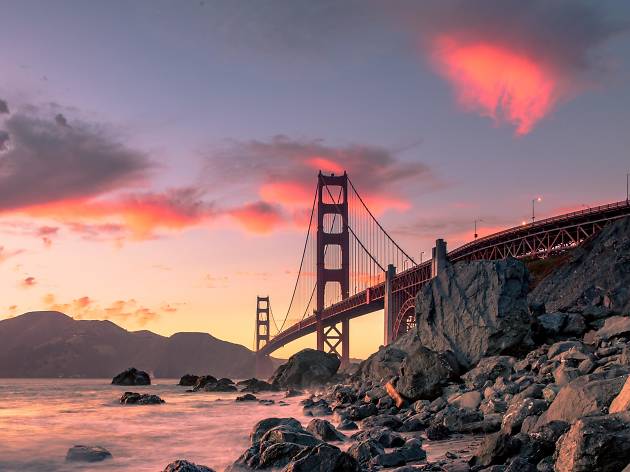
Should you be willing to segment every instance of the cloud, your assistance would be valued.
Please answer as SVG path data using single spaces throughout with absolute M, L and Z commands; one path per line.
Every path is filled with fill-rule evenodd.
M 8 105 L 6 101 L 2 99 L 0 99 L 0 114 L 9 114 L 10 112 Z
M 463 0 L 442 0 L 426 2 L 419 2 L 415 5 L 393 2 L 390 13 L 409 29 L 427 53 L 434 68 L 452 84 L 459 104 L 465 109 L 490 117 L 498 123 L 508 123 L 514 126 L 518 135 L 527 134 L 542 119 L 551 113 L 557 105 L 590 87 L 603 75 L 604 63 L 599 49 L 609 38 L 628 28 L 628 22 L 613 17 L 602 2 L 591 2 L 568 0 L 549 2 L 545 0 L 482 0 L 475 2 Z
M 310 208 L 313 201 L 318 169 L 328 173 L 339 173 L 346 169 L 358 189 L 374 206 L 379 212 L 405 209 L 408 205 L 405 199 L 391 191 L 404 181 L 413 181 L 415 188 L 430 191 L 442 185 L 427 165 L 419 161 L 411 162 L 401 160 L 391 151 L 381 147 L 357 144 L 344 146 L 329 146 L 322 140 L 293 139 L 279 134 L 267 141 L 254 140 L 248 141 L 231 141 L 228 146 L 209 157 L 207 170 L 212 188 L 220 188 L 227 181 L 233 186 L 242 184 L 241 194 L 255 189 L 261 202 L 242 210 L 241 214 L 252 217 L 252 228 L 258 227 L 257 221 L 265 221 L 278 225 L 282 214 L 287 222 L 305 222 L 303 208 Z
M 280 209 L 275 205 L 263 201 L 259 201 L 229 210 L 228 213 L 232 217 L 249 232 L 260 234 L 267 234 L 271 232 L 275 229 L 281 226 L 286 222 L 285 217 Z
M 139 304 L 135 299 L 123 300 L 117 300 L 107 305 L 103 306 L 89 296 L 85 296 L 74 299 L 69 302 L 58 302 L 56 297 L 53 293 L 49 293 L 44 296 L 42 300 L 47 309 L 59 311 L 66 313 L 76 319 L 103 319 L 124 324 L 132 324 L 138 326 L 144 326 L 158 319 L 160 315 L 157 311 L 145 306 Z M 174 312 L 171 304 L 164 304 L 161 306 L 169 308 L 160 310 L 166 313 L 170 313 Z
M 1 130 L 0 131 L 0 153 L 9 149 L 10 136 L 7 131 Z
M 34 113 L 15 113 L 5 120 L 5 127 L 12 145 L 0 157 L 0 213 L 28 207 L 90 198 L 144 181 L 153 167 L 145 154 L 125 146 L 97 125 L 79 121 L 72 128 L 59 125 L 59 119 L 53 120 Z
M 67 120 L 63 114 L 59 113 L 55 116 L 55 121 L 59 126 L 68 127 L 69 127 L 68 121 Z
M 24 288 L 29 288 L 34 286 L 38 283 L 37 282 L 35 278 L 36 277 L 28 276 L 21 281 L 21 286 Z

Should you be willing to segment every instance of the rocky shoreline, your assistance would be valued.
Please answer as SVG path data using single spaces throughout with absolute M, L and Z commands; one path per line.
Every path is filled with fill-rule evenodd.
M 417 328 L 374 354 L 352 370 L 339 373 L 339 361 L 335 356 L 308 349 L 297 353 L 266 382 L 254 378 L 238 385 L 224 379 L 186 376 L 180 384 L 207 391 L 239 390 L 251 394 L 261 391 L 309 389 L 310 395 L 302 401 L 304 414 L 313 418 L 306 426 L 293 418 L 268 418 L 255 424 L 250 435 L 250 446 L 226 471 L 235 472 L 259 470 L 349 472 L 384 470 L 445 472 L 630 472 L 630 232 L 630 219 L 623 219 L 604 229 L 594 240 L 577 249 L 535 287 L 524 263 L 515 259 L 458 263 L 448 267 L 419 291 L 416 302 Z M 467 447 L 450 450 L 438 460 L 428 460 L 427 450 L 439 442 L 472 437 Z M 165 471 L 206 471 L 210 468 L 180 460 L 167 466 Z

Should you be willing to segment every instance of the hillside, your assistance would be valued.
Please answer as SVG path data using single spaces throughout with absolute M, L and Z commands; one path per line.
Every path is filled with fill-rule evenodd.
M 109 321 L 87 320 L 76 320 L 60 312 L 42 311 L 28 313 L 12 318 L 0 321 L 0 377 L 111 377 L 125 368 L 133 366 L 146 371 L 157 377 L 179 377 L 187 373 L 210 374 L 219 377 L 244 378 L 254 376 L 254 353 L 243 346 L 217 339 L 206 333 L 177 333 L 167 338 L 148 331 L 130 332 Z

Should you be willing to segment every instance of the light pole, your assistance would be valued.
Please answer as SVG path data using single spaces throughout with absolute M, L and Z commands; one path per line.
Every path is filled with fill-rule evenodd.
M 421 251 L 420 254 L 420 264 L 422 263 L 423 259 L 423 257 L 424 251 Z
M 479 222 L 483 222 L 483 220 L 481 219 L 475 219 L 474 222 L 474 239 L 477 239 L 478 236 L 477 231 L 477 223 Z
M 626 176 L 626 202 L 628 203 L 630 199 L 630 173 L 627 173 Z
M 536 202 L 540 202 L 542 201 L 542 197 L 538 197 L 534 199 L 532 199 L 532 223 L 534 223 L 535 219 L 535 204 Z

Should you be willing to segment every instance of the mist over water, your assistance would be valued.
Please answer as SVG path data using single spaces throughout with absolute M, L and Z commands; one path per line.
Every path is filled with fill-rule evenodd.
M 303 416 L 299 397 L 284 399 L 284 392 L 257 394 L 258 398 L 285 400 L 290 406 L 266 406 L 253 402 L 235 402 L 236 393 L 184 392 L 190 387 L 178 387 L 175 379 L 156 379 L 154 385 L 127 387 L 110 385 L 110 379 L 73 380 L 69 379 L 0 379 L 0 471 L 116 471 L 125 470 L 158 472 L 175 459 L 186 459 L 221 471 L 238 457 L 249 445 L 249 433 L 255 423 L 261 419 L 275 416 L 294 417 L 306 425 L 311 418 Z M 79 444 L 104 446 L 112 453 L 114 459 L 96 463 L 65 463 L 65 456 L 69 447 Z M 119 397 L 125 391 L 158 394 L 167 404 L 138 406 L 118 404 Z

